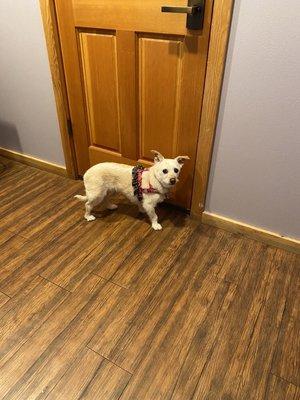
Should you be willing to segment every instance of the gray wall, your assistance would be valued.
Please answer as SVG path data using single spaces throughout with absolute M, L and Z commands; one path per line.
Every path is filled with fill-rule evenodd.
M 295 0 L 284 1 L 274 0 L 236 0 L 219 118 L 206 206 L 208 211 L 293 237 L 300 238 L 300 59 L 300 2 Z
M 62 165 L 65 165 L 61 143 L 49 67 L 38 0 L 0 0 L 0 146 Z

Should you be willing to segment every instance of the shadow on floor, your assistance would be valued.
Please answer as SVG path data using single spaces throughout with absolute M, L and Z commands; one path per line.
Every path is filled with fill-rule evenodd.
M 122 198 L 118 198 L 113 200 L 118 205 L 118 209 L 115 211 L 110 211 L 106 209 L 101 205 L 95 208 L 93 212 L 97 218 L 104 219 L 109 216 L 112 212 L 120 215 L 120 220 L 125 214 L 125 216 L 141 220 L 148 220 L 148 216 L 139 212 L 137 206 L 132 204 L 127 200 Z M 160 222 L 164 222 L 168 221 L 172 223 L 175 227 L 182 227 L 186 225 L 189 215 L 174 205 L 163 203 L 157 207 L 157 212 Z

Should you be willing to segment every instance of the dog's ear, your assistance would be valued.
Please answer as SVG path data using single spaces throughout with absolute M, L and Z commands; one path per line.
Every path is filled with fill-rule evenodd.
M 182 165 L 183 163 L 184 165 L 185 160 L 189 160 L 190 158 L 187 156 L 177 156 L 176 159 L 178 163 Z
M 163 158 L 162 154 L 155 150 L 151 150 L 151 151 L 154 155 L 154 162 L 157 163 L 155 162 L 160 162 L 164 160 L 164 156 Z

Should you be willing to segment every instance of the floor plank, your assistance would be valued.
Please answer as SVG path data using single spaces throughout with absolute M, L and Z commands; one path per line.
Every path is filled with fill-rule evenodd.
M 68 293 L 37 276 L 34 280 L 35 284 L 25 298 L 22 295 L 11 300 L 13 305 L 8 312 L 2 315 L 0 323 L 0 367 L 10 358 L 47 319 L 53 312 L 66 298 Z M 11 305 L 7 303 L 8 307 Z
M 137 274 L 140 267 L 145 268 L 144 262 L 151 262 L 155 263 L 157 258 L 161 256 L 160 244 L 163 244 L 166 253 L 175 255 L 180 242 L 184 242 L 186 237 L 187 232 L 192 231 L 189 227 L 178 230 L 174 225 L 178 219 L 174 218 L 164 220 L 164 230 L 160 232 L 154 232 L 146 221 L 143 220 L 142 224 L 140 219 L 136 220 L 129 225 L 125 235 L 118 231 L 116 235 L 121 235 L 121 244 L 115 237 L 111 237 L 104 242 L 101 250 L 97 247 L 90 255 L 86 261 L 94 266 L 94 272 L 100 276 L 122 286 L 126 286 L 130 285 L 130 277 L 137 279 Z M 109 244 L 114 242 L 118 245 L 110 246 Z
M 15 187 L 22 186 L 24 187 L 24 183 L 23 178 L 28 179 L 28 175 L 33 176 L 39 173 L 39 170 L 11 160 L 1 157 L 0 159 L 0 163 L 4 164 L 5 166 L 4 170 L 0 173 L 0 196 L 2 196 L 3 192 L 8 189 L 8 190 L 13 191 Z M 47 175 L 46 179 L 49 177 Z
M 291 280 L 284 312 L 283 320 L 280 329 L 280 333 L 278 343 L 276 347 L 276 353 L 273 361 L 272 370 L 274 374 L 287 380 L 300 387 L 300 271 L 299 256 L 294 255 L 294 257 L 291 255 L 287 256 L 285 252 L 282 257 L 285 257 L 284 270 L 291 267 L 293 268 Z
M 3 278 L 7 276 L 7 270 L 9 269 L 9 265 L 13 262 L 13 263 L 18 264 L 23 263 L 26 256 L 23 250 L 30 247 L 29 243 L 22 236 L 15 235 L 11 232 L 4 230 L 0 230 L 0 286 Z M 5 287 L 4 292 L 5 294 Z
M 78 192 L 79 184 L 75 185 L 71 185 L 68 181 L 59 182 L 57 185 L 55 179 L 53 184 L 34 197 L 34 199 L 30 200 L 26 207 L 21 207 L 17 210 L 14 210 L 5 216 L 2 216 L 0 226 L 3 228 L 19 234 L 25 237 L 30 238 L 32 235 L 32 230 L 37 221 L 38 221 L 54 207 L 63 202 L 66 203 L 70 197 L 72 197 Z
M 37 244 L 41 240 L 40 245 L 32 251 L 32 244 L 27 251 L 26 259 L 20 261 L 18 257 L 7 262 L 5 267 L 0 273 L 0 289 L 9 296 L 13 296 L 17 293 L 36 275 L 40 275 L 58 285 L 70 291 L 74 291 L 86 276 L 93 272 L 93 265 L 87 265 L 85 259 L 90 252 L 96 247 L 101 249 L 102 243 L 108 236 L 113 236 L 115 230 L 130 224 L 128 220 L 115 220 L 114 214 L 110 214 L 105 222 L 101 222 L 98 224 L 89 224 L 81 219 L 77 222 L 76 226 L 72 226 L 48 243 L 43 237 L 37 239 Z
M 264 245 L 253 242 L 253 256 L 246 267 L 234 301 L 228 311 L 228 315 L 224 319 L 224 323 L 221 327 L 221 333 L 217 338 L 213 346 L 213 350 L 207 363 L 199 378 L 197 385 L 195 389 L 193 398 L 209 399 L 226 398 L 238 398 L 231 394 L 237 392 L 242 379 L 241 374 L 241 368 L 247 357 L 247 349 L 250 344 L 253 332 L 263 304 L 266 294 L 266 290 L 269 284 L 269 279 L 272 268 L 275 250 L 266 248 Z
M 27 174 L 26 178 L 21 182 L 20 187 L 12 188 L 9 193 L 5 192 L 7 191 L 1 192 L 2 197 L 0 205 L 0 210 L 1 222 L 6 216 L 10 219 L 20 216 L 22 212 L 26 212 L 27 209 L 31 207 L 37 196 L 42 195 L 43 192 L 56 184 L 62 183 L 63 177 L 53 176 L 45 177 L 44 173 L 35 172 L 35 174 Z
M 106 310 L 106 302 L 115 296 L 121 288 L 111 284 L 102 283 L 98 286 L 93 295 L 83 309 L 69 323 L 51 342 L 45 350 L 27 370 L 22 375 L 14 389 L 10 391 L 6 398 L 14 399 L 19 397 L 28 398 L 45 398 L 48 393 L 56 384 L 60 378 L 74 362 L 78 353 L 88 342 L 100 323 L 102 315 Z M 54 322 L 53 319 L 59 319 L 61 312 L 61 308 L 56 311 L 30 339 L 36 349 L 38 343 L 40 343 L 41 338 L 45 338 L 47 332 Z M 31 359 L 32 363 L 32 355 L 31 346 L 25 344 L 16 354 L 16 358 L 12 358 L 3 368 L 5 374 L 7 368 L 19 367 L 15 360 L 20 358 Z
M 24 245 L 27 242 L 25 238 L 18 236 L 11 232 L 6 230 L 0 229 L 0 252 L 1 262 L 5 262 L 7 255 L 11 257 L 12 253 L 12 251 L 17 251 L 21 249 Z
M 277 400 L 299 400 L 300 398 L 300 387 L 298 387 L 289 382 L 282 379 L 274 375 L 270 375 L 268 385 L 264 399 L 268 400 L 266 399 Z
M 225 259 L 222 264 L 216 267 L 216 273 L 219 278 L 231 282 L 238 283 L 242 281 L 244 273 L 245 273 L 247 266 L 251 261 L 257 250 L 256 243 L 246 238 L 237 235 L 236 240 L 229 241 L 231 245 L 227 250 L 226 254 L 224 255 Z
M 10 298 L 6 295 L 4 293 L 0 292 L 0 312 L 1 310 L 1 309 L 6 303 Z
M 218 335 L 222 335 L 221 327 L 224 325 L 224 319 L 228 314 L 228 308 L 231 304 L 236 294 L 236 285 L 232 284 L 222 285 L 218 291 L 205 317 L 202 322 L 198 325 L 189 347 L 188 351 L 185 358 L 182 363 L 175 385 L 174 385 L 170 399 L 174 399 L 178 400 L 185 399 L 192 399 L 200 376 L 209 358 L 215 342 Z
M 56 374 L 67 369 L 70 358 L 68 354 L 68 348 L 63 346 L 66 341 L 60 339 L 69 334 L 73 334 L 81 340 L 80 336 L 81 332 L 71 329 L 70 323 L 76 318 L 89 302 L 93 295 L 102 288 L 105 283 L 101 278 L 91 275 L 85 281 L 82 285 L 80 291 L 74 295 L 68 296 L 62 305 L 55 310 L 44 324 L 39 327 L 30 338 L 30 340 L 25 342 L 1 368 L 0 381 L 0 398 L 30 398 L 28 392 L 31 392 L 32 396 L 41 396 L 45 397 L 48 393 L 55 385 L 57 381 L 50 379 L 55 375 L 58 380 L 61 376 Z M 51 354 L 55 353 L 56 348 L 59 360 L 55 364 L 55 360 L 51 362 Z M 72 354 L 73 358 L 76 354 L 77 347 Z M 82 325 L 86 324 L 83 318 Z M 71 341 L 69 346 L 73 347 Z
M 67 400 L 89 399 L 90 400 L 98 399 L 117 400 L 123 391 L 131 376 L 132 375 L 102 357 L 88 348 L 84 348 L 78 357 L 65 374 L 54 389 L 49 394 L 46 399 L 49 400 L 56 400 L 60 398 Z
M 239 386 L 235 396 L 238 398 L 245 396 L 250 399 L 263 398 L 266 388 L 268 372 L 270 371 L 273 356 L 279 333 L 279 329 L 285 307 L 286 298 L 291 278 L 291 267 L 289 266 L 284 270 L 276 265 L 276 260 L 282 251 L 278 249 L 275 253 L 265 293 L 265 297 L 253 330 L 246 354 L 242 349 L 235 357 L 235 369 L 233 366 L 233 374 L 239 374 Z M 234 394 L 233 385 L 228 384 L 227 391 Z M 244 357 L 245 361 L 241 361 Z
M 113 364 L 107 360 L 103 360 L 99 369 L 90 383 L 86 390 L 81 397 L 82 400 L 89 400 L 100 399 L 102 398 L 106 400 L 118 400 L 122 394 L 125 388 L 131 377 L 131 374 L 123 370 L 114 364 Z

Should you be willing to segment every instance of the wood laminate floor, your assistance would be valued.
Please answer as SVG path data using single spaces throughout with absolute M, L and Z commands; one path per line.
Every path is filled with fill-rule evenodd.
M 82 193 L 84 184 L 0 158 L 7 166 L 0 178 L 0 399 L 13 399 L 168 400 L 240 400 L 244 399 L 293 400 L 300 399 L 299 262 L 296 255 L 202 224 L 173 209 L 163 206 L 159 211 L 164 229 L 160 232 L 151 231 L 148 220 L 139 215 L 134 207 L 123 201 L 117 212 L 99 211 L 97 221 L 87 223 L 83 218 L 83 205 L 73 198 L 74 193 Z

